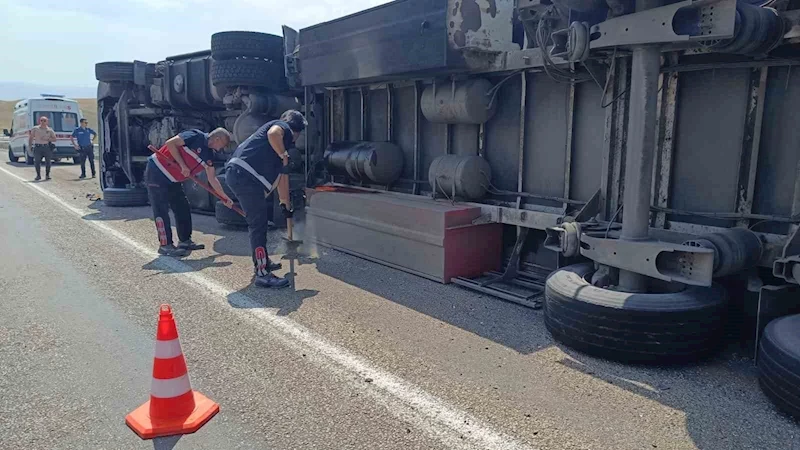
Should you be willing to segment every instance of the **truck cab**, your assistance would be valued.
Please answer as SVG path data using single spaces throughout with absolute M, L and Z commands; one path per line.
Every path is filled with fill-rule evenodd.
M 289 85 L 284 71 L 284 41 L 282 37 L 263 33 L 243 32 L 221 32 L 212 36 L 210 50 L 172 56 L 156 63 L 134 62 L 102 62 L 95 66 L 98 83 L 98 131 L 100 135 L 100 181 L 106 203 L 115 206 L 143 205 L 148 202 L 143 175 L 150 152 L 148 145 L 159 147 L 169 138 L 184 130 L 194 128 L 208 131 L 221 126 L 232 132 L 234 139 L 227 151 L 215 153 L 218 177 L 224 186 L 225 176 L 223 166 L 236 146 L 263 124 L 279 117 L 286 109 L 303 109 L 297 97 L 303 91 Z M 220 221 L 227 224 L 244 225 L 243 219 L 217 204 L 216 199 L 189 180 L 184 186 L 193 210 L 202 213 L 216 214 Z

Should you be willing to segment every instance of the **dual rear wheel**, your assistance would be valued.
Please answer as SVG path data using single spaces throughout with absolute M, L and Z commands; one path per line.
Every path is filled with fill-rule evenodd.
M 593 286 L 590 281 L 595 270 L 592 262 L 565 267 L 551 274 L 546 283 L 544 315 L 546 327 L 556 341 L 589 355 L 622 362 L 662 365 L 695 361 L 710 355 L 722 345 L 725 330 L 728 297 L 724 288 L 716 283 L 710 287 L 687 286 L 652 283 L 650 293 L 629 293 Z M 759 342 L 758 359 L 759 383 L 764 393 L 780 410 L 800 420 L 800 314 L 777 319 L 768 324 Z
M 545 323 L 552 336 L 559 342 L 591 355 L 625 362 L 665 364 L 695 360 L 711 354 L 718 348 L 724 334 L 727 305 L 727 295 L 725 289 L 717 283 L 707 288 L 703 287 L 652 283 L 650 293 L 630 293 L 592 286 L 590 279 L 595 270 L 592 263 L 565 267 L 553 273 L 546 282 Z

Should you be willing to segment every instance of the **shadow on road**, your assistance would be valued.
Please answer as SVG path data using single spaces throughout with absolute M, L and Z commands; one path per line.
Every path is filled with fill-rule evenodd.
M 153 439 L 153 446 L 154 450 L 171 450 L 175 447 L 182 436 L 178 435 L 176 436 L 172 436 L 157 438 Z
M 96 212 L 83 216 L 83 219 L 96 221 L 109 220 L 121 220 L 126 222 L 140 220 L 147 218 L 152 220 L 152 211 L 149 206 L 135 207 L 107 207 L 101 199 L 93 199 L 92 203 L 88 205 L 88 209 Z
M 297 290 L 295 281 L 297 275 L 295 271 L 296 265 L 313 264 L 317 259 L 294 252 L 287 252 L 286 244 L 280 237 L 280 231 L 271 231 L 268 240 L 269 252 L 271 261 L 281 263 L 286 272 L 285 276 L 290 282 L 289 287 L 274 289 L 256 287 L 252 282 L 246 287 L 228 296 L 228 301 L 234 308 L 276 308 L 278 316 L 285 316 L 299 309 L 304 300 L 316 296 L 320 291 L 312 289 L 303 289 Z M 249 242 L 245 242 L 243 246 L 249 255 Z M 284 255 L 279 261 L 275 256 L 282 254 Z
M 558 361 L 560 365 L 679 411 L 685 415 L 685 429 L 699 449 L 768 448 L 787 448 L 800 450 L 800 434 L 796 430 L 797 423 L 776 411 L 758 388 L 757 372 L 751 357 L 752 351 L 732 337 L 727 347 L 713 359 L 687 366 L 669 367 L 630 366 L 594 358 L 560 345 L 557 346 L 569 356 Z M 396 270 L 383 267 L 331 250 L 326 250 L 315 263 L 319 272 L 386 299 L 498 343 L 523 354 L 530 354 L 556 345 L 544 326 L 543 313 L 487 296 L 482 296 L 455 286 L 447 286 Z M 768 430 L 763 428 L 765 423 L 771 424 Z
M 217 223 L 213 215 L 202 214 L 193 211 L 192 218 L 192 230 L 208 235 L 221 237 L 214 242 L 214 250 L 220 253 L 242 256 L 250 253 L 243 253 L 238 243 L 231 241 L 238 241 L 240 237 L 244 235 L 244 241 L 247 241 L 247 232 L 244 230 L 227 227 Z M 129 207 L 109 207 L 100 199 L 95 199 L 88 207 L 93 213 L 83 216 L 84 220 L 101 221 L 117 221 L 130 222 L 144 220 L 153 223 L 152 210 L 149 206 Z M 174 214 L 170 213 L 173 230 L 175 222 Z
M 570 357 L 557 362 L 563 366 L 621 388 L 684 413 L 686 429 L 698 449 L 779 448 L 799 448 L 800 444 L 800 434 L 782 443 L 780 436 L 791 436 L 793 427 L 798 424 L 780 413 L 765 399 L 758 386 L 757 371 L 751 359 L 726 352 L 708 361 L 689 366 L 663 367 L 628 366 L 597 359 L 568 349 L 562 348 Z M 757 424 L 772 423 L 772 433 L 756 429 Z
M 460 288 L 454 285 L 445 285 L 393 269 L 375 264 L 332 250 L 323 251 L 336 254 L 336 258 L 321 256 L 315 263 L 319 272 L 376 295 L 490 340 L 523 354 L 531 354 L 553 344 L 543 325 L 541 312 Z
M 268 308 L 277 309 L 277 316 L 286 316 L 291 313 L 298 310 L 299 308 L 306 299 L 316 296 L 319 292 L 318 290 L 308 289 L 295 290 L 293 283 L 288 287 L 280 289 L 259 288 L 251 284 L 246 287 L 228 296 L 228 303 L 235 308 L 242 308 L 246 309 L 259 308 Z
M 213 245 L 213 250 L 218 253 L 236 256 L 250 256 L 250 245 L 247 230 L 240 228 L 221 225 L 220 232 L 224 233 L 223 238 L 216 240 Z M 268 251 L 271 255 L 275 249 L 275 245 L 270 245 L 275 239 L 268 239 Z
M 210 268 L 227 267 L 233 263 L 226 261 L 217 263 L 216 258 L 222 255 L 211 255 L 200 259 L 180 259 L 180 261 L 191 268 L 191 270 L 182 270 L 178 271 L 167 268 L 174 266 L 170 263 L 175 259 L 164 256 L 160 256 L 148 263 L 142 266 L 142 270 L 152 271 L 150 277 L 164 274 L 177 273 L 198 272 Z
M 8 166 L 15 167 L 28 167 L 34 170 L 34 164 L 29 165 L 20 157 L 21 161 L 17 162 L 13 162 L 7 161 L 4 163 Z M 51 167 L 70 166 L 75 165 L 71 162 L 71 158 L 67 160 L 63 160 L 59 162 L 52 162 Z M 44 167 L 44 162 L 42 162 L 42 167 Z

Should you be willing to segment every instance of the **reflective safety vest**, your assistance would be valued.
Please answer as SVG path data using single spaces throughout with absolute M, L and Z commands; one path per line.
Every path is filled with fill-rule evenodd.
M 167 146 L 166 144 L 150 157 L 165 176 L 172 182 L 184 182 L 187 178 L 181 172 L 181 168 L 179 164 L 175 162 Z M 191 176 L 195 176 L 204 170 L 208 163 L 203 160 L 197 151 L 190 149 L 185 146 L 179 148 L 180 154 L 187 167 L 189 167 Z

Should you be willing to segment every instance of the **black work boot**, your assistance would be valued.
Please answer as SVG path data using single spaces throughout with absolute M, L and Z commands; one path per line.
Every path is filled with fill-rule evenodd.
M 190 239 L 188 240 L 179 242 L 178 247 L 179 249 L 190 250 L 200 250 L 205 249 L 205 245 L 196 243 Z
M 187 250 L 185 249 L 177 248 L 172 245 L 167 245 L 159 247 L 158 252 L 159 254 L 167 256 L 178 257 L 187 256 Z
M 257 276 L 255 279 L 255 285 L 260 287 L 269 288 L 281 288 L 289 286 L 289 281 L 285 278 L 278 277 L 271 273 L 266 274 L 268 275 L 262 276 Z

